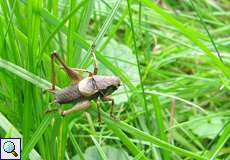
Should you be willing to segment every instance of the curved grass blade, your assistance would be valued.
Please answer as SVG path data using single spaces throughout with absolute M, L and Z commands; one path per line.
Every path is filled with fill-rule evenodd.
M 166 129 L 166 128 L 164 124 L 165 121 L 163 117 L 163 113 L 162 113 L 163 111 L 161 106 L 160 103 L 159 99 L 157 95 L 153 95 L 152 98 L 153 107 L 155 111 L 155 116 L 157 123 L 158 128 L 158 132 L 160 136 L 161 139 L 167 142 L 168 139 L 167 138 L 166 132 L 163 131 Z M 165 160 L 169 160 L 170 159 L 170 155 L 169 152 L 165 151 L 162 151 L 163 156 Z

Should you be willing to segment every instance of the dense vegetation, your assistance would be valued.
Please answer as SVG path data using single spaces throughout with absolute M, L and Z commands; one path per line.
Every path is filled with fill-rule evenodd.
M 72 0 L 68 1 L 60 0 L 0 0 L 0 21 L 0 137 L 23 137 L 23 148 L 22 152 L 23 160 L 28 158 L 34 160 L 41 159 L 52 160 L 57 159 L 86 160 L 107 159 L 113 160 L 140 159 L 223 159 L 230 160 L 230 125 L 229 120 L 230 116 L 229 85 L 230 74 L 229 70 L 230 42 L 230 1 L 226 0 L 157 0 L 153 2 L 149 0 L 134 1 L 130 0 Z M 115 120 L 109 117 L 109 111 L 110 103 L 101 102 L 102 114 L 102 122 L 98 124 L 96 103 L 92 101 L 92 107 L 85 111 L 74 113 L 63 118 L 57 113 L 45 113 L 45 109 L 58 107 L 71 108 L 73 104 L 59 106 L 51 103 L 54 97 L 49 93 L 44 93 L 45 90 L 51 87 L 51 71 L 50 54 L 55 48 L 69 66 L 93 70 L 93 64 L 92 58 L 89 53 L 90 47 L 93 41 L 96 45 L 96 55 L 99 65 L 99 75 L 117 75 L 122 81 L 122 86 L 112 95 L 115 99 L 115 115 L 121 120 Z M 57 86 L 62 88 L 72 83 L 57 62 Z

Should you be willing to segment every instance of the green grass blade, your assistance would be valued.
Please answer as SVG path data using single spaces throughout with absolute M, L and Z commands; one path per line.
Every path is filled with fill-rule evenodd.
M 221 56 L 219 52 L 213 39 L 207 27 L 206 26 L 205 22 L 204 22 L 202 17 L 199 11 L 199 9 L 197 9 L 193 2 L 191 1 L 193 0 L 190 0 L 190 2 L 192 6 L 195 10 L 197 12 L 197 16 L 198 15 L 201 22 L 204 28 L 207 33 L 209 38 L 210 38 L 212 45 L 213 45 L 216 52 L 218 56 L 222 63 L 223 63 L 222 57 Z
M 165 125 L 164 124 L 165 121 L 163 115 L 163 110 L 161 106 L 157 95 L 153 95 L 152 98 L 153 105 L 155 112 L 155 116 L 157 123 L 158 128 L 158 132 L 160 136 L 160 138 L 166 142 L 168 141 L 167 135 L 165 131 L 166 129 Z M 165 151 L 161 152 L 163 153 L 163 156 L 165 160 L 167 159 L 169 160 L 170 158 L 169 152 Z
M 85 160 L 83 152 L 81 151 L 80 147 L 74 137 L 72 133 L 70 131 L 69 135 L 73 145 L 75 149 L 79 155 L 79 156 L 81 160 Z
M 229 120 L 221 135 L 220 136 L 220 137 L 215 147 L 215 148 L 211 151 L 210 158 L 208 159 L 213 160 L 217 157 L 219 152 L 220 152 L 221 149 L 230 137 L 230 122 Z
M 149 113 L 147 105 L 146 98 L 144 93 L 145 93 L 143 82 L 142 76 L 141 73 L 140 62 L 137 49 L 136 38 L 134 27 L 132 15 L 130 3 L 130 0 L 127 0 L 129 15 L 129 20 L 131 25 L 132 35 L 133 42 L 134 46 L 134 50 L 136 58 L 137 66 L 138 66 L 138 70 L 140 81 L 141 88 L 144 105 L 143 105 L 145 110 L 146 116 L 147 121 L 149 122 Z
M 135 156 L 133 160 L 139 160 L 143 157 L 144 153 L 144 151 L 142 151 L 137 155 Z
M 91 135 L 90 136 L 96 147 L 99 153 L 99 155 L 100 155 L 102 160 L 107 160 L 107 158 L 103 150 L 95 138 Z
M 112 22 L 115 17 L 115 13 L 116 14 L 119 7 L 122 1 L 123 0 L 117 0 L 117 1 L 113 8 L 111 12 L 107 17 L 104 23 L 99 32 L 99 33 L 96 38 L 94 42 L 95 45 L 99 43 L 104 36 L 106 32 L 109 28 L 110 27 Z
M 77 58 L 79 62 L 79 58 L 77 56 L 75 59 L 74 49 L 75 45 L 74 47 L 74 34 L 73 34 L 76 29 L 76 25 L 75 27 L 76 22 L 76 12 L 74 12 L 75 14 L 72 15 L 69 19 L 68 24 L 67 41 L 67 51 L 68 55 L 67 57 L 67 61 L 66 63 L 70 65 L 74 65 L 72 64 L 76 63 L 75 61 Z M 70 14 L 73 11 L 77 4 L 75 0 L 71 0 L 70 5 Z
M 141 150 L 139 150 L 137 146 L 131 141 L 130 140 L 126 134 L 120 129 L 112 125 L 108 125 L 108 129 L 109 128 L 114 132 L 112 133 L 116 134 L 119 138 L 127 147 L 134 156 L 138 156 L 141 152 Z M 139 159 L 145 160 L 149 159 L 143 154 L 141 154 Z

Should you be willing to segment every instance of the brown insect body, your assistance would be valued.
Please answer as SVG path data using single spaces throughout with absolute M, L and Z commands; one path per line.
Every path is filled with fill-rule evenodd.
M 98 120 L 101 121 L 100 114 L 100 106 L 98 102 L 98 96 L 104 101 L 111 101 L 110 116 L 113 117 L 114 99 L 109 97 L 120 85 L 120 79 L 115 76 L 107 76 L 97 75 L 98 67 L 97 68 L 96 57 L 94 51 L 95 45 L 93 44 L 90 51 L 93 57 L 94 65 L 94 70 L 95 71 L 91 72 L 85 69 L 71 68 L 65 64 L 55 50 L 51 55 L 51 67 L 52 73 L 51 78 L 52 84 L 52 88 L 47 90 L 51 92 L 51 93 L 55 93 L 55 102 L 60 104 L 71 103 L 76 103 L 73 107 L 66 110 L 61 110 L 60 115 L 65 116 L 71 113 L 86 109 L 90 106 L 90 100 L 96 100 L 97 102 L 98 116 Z M 55 63 L 54 62 L 55 58 L 59 62 L 64 70 L 68 75 L 71 80 L 73 80 L 74 84 L 66 87 L 60 90 L 55 89 L 56 81 Z M 89 77 L 83 79 L 77 72 L 79 71 L 89 73 Z M 60 110 L 58 109 L 50 109 L 45 112 L 50 112 Z
M 120 85 L 120 80 L 118 77 L 114 76 L 109 76 L 93 75 L 95 76 L 85 78 L 83 79 L 77 84 L 72 85 L 65 88 L 56 92 L 55 95 L 55 101 L 60 104 L 70 103 L 75 102 L 80 102 L 85 100 L 89 100 L 96 99 L 99 97 L 103 97 L 109 95 L 115 91 Z

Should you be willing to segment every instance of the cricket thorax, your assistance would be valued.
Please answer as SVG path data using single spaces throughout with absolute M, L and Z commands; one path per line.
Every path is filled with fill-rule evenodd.
M 78 85 L 80 93 L 85 96 L 89 97 L 95 94 L 97 94 L 103 96 L 109 95 L 115 91 L 120 85 L 120 80 L 118 77 L 112 76 L 105 76 L 93 75 L 95 76 L 86 78 L 79 82 L 79 85 Z

